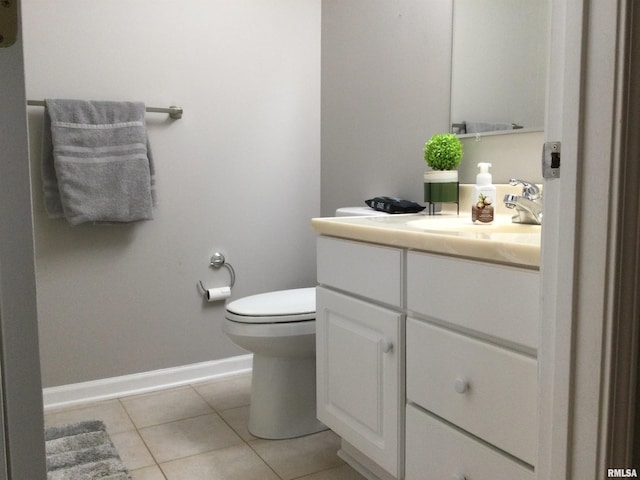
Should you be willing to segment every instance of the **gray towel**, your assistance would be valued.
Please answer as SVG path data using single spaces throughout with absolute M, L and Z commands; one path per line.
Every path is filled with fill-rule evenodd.
M 480 122 L 466 121 L 466 133 L 479 133 L 492 131 L 496 131 L 509 130 L 513 129 L 513 125 L 509 123 L 502 123 Z
M 85 222 L 114 223 L 152 219 L 152 208 L 155 204 L 155 172 L 145 124 L 145 105 L 138 102 L 118 102 L 47 99 L 44 118 L 42 161 L 42 171 L 45 207 L 50 218 L 65 217 L 70 224 L 77 225 Z

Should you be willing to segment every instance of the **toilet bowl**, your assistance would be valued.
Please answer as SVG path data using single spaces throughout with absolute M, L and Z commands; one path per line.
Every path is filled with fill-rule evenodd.
M 249 430 L 254 436 L 269 439 L 279 439 L 292 438 L 317 432 L 328 428 L 316 418 L 315 309 L 315 288 L 302 288 L 265 293 L 241 298 L 227 304 L 223 330 L 235 344 L 253 353 L 253 367 L 249 421 Z
M 269 439 L 285 439 L 311 434 L 328 428 L 316 418 L 315 297 L 315 287 L 277 291 L 254 295 L 238 299 L 227 304 L 223 330 L 235 344 L 253 353 L 253 367 L 249 424 L 249 430 L 254 436 Z M 367 207 L 347 207 L 336 210 L 336 216 L 388 215 Z

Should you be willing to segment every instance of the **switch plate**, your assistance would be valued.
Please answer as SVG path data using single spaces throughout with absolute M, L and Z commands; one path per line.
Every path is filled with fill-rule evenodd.
M 542 158 L 542 168 L 543 178 L 547 179 L 558 178 L 560 177 L 561 149 L 561 142 L 547 142 L 543 145 Z

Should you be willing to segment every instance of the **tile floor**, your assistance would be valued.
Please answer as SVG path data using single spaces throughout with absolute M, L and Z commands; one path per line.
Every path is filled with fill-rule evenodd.
M 93 403 L 69 409 L 50 410 L 45 413 L 45 426 L 59 425 L 83 420 L 98 419 L 103 421 L 133 480 L 361 480 L 361 476 L 336 456 L 340 439 L 330 430 L 291 440 L 263 440 L 252 436 L 247 430 L 249 397 L 251 378 L 250 373 L 151 393 Z

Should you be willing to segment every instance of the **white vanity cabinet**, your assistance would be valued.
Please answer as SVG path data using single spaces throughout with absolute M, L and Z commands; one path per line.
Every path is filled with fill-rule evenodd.
M 317 339 L 317 375 L 318 417 L 343 438 L 343 448 L 350 460 L 365 466 L 371 478 L 419 480 L 444 479 L 503 480 L 533 480 L 537 445 L 537 359 L 539 299 L 539 271 L 365 242 L 322 236 L 318 237 Z
M 400 477 L 401 413 L 404 408 L 404 399 L 401 395 L 401 366 L 402 350 L 401 333 L 403 314 L 400 310 L 403 250 L 322 237 L 318 241 L 318 274 L 316 332 L 318 418 L 333 430 L 358 452 L 396 479 Z M 349 455 L 343 443 L 342 455 Z

